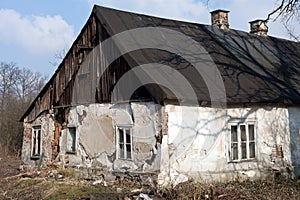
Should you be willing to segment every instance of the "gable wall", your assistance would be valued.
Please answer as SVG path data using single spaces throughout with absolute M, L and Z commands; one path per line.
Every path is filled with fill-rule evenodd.
M 47 84 L 43 89 L 30 107 L 25 114 L 24 119 L 26 116 L 26 121 L 32 121 L 43 112 L 47 110 L 50 110 L 52 106 L 65 105 L 70 105 L 72 98 L 72 94 L 74 82 L 74 76 L 76 76 L 79 67 L 90 51 L 94 47 L 99 44 L 99 39 L 97 36 L 97 25 L 95 17 L 92 15 L 85 26 L 81 33 L 75 41 L 63 60 L 60 64 L 57 70 Z

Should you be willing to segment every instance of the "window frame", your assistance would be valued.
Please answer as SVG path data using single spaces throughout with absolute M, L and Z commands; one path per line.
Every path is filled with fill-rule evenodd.
M 32 127 L 31 145 L 31 159 L 39 159 L 41 155 L 42 151 L 42 126 L 40 125 L 35 125 L 33 126 Z M 37 133 L 38 135 L 40 137 L 37 137 Z
M 129 161 L 133 160 L 133 136 L 132 131 L 133 133 L 132 126 L 133 125 L 117 125 L 116 128 L 116 159 L 119 160 L 129 160 Z M 130 139 L 130 143 L 127 142 L 126 131 L 123 130 L 128 130 L 129 128 Z M 120 131 L 118 131 L 122 129 L 123 131 L 123 142 L 120 144 Z M 124 153 L 122 157 L 121 155 L 121 151 L 120 146 L 122 143 L 124 146 Z M 130 145 L 130 158 L 128 158 L 127 151 L 127 145 Z
M 229 143 L 228 150 L 229 154 L 228 155 L 228 162 L 235 162 L 252 161 L 256 159 L 257 157 L 257 135 L 256 131 L 257 125 L 256 121 L 245 121 L 239 120 L 241 121 L 229 122 L 228 125 L 228 138 Z M 236 132 L 237 141 L 232 141 L 232 127 L 233 127 L 236 126 L 237 128 L 237 134 Z M 246 140 L 242 140 L 241 127 L 245 125 L 245 132 Z M 243 158 L 242 144 L 246 144 L 246 156 Z M 234 158 L 235 154 L 234 155 L 233 144 L 236 144 L 237 150 L 237 158 Z M 253 137 L 251 140 L 250 135 L 250 128 L 251 124 L 253 127 Z M 253 145 L 254 143 L 254 153 L 251 153 L 251 149 L 250 147 L 251 143 Z
M 68 125 L 70 126 L 67 126 L 66 144 L 66 153 L 71 154 L 76 154 L 77 150 L 77 128 L 78 127 L 74 126 Z M 74 150 L 70 149 L 69 148 L 68 142 L 70 135 L 71 137 L 70 133 L 71 135 L 70 129 L 76 130 L 75 131 L 74 139 L 75 141 L 73 142 L 74 146 Z

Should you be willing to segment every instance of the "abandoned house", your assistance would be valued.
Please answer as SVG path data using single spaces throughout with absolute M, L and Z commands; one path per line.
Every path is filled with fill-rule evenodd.
M 269 36 L 267 22 L 263 20 L 250 21 L 250 33 L 229 28 L 228 11 L 218 10 L 211 12 L 211 25 L 206 25 L 166 19 L 95 6 L 90 17 L 52 77 L 32 103 L 21 119 L 24 124 L 22 160 L 29 168 L 44 167 L 51 163 L 78 170 L 95 169 L 117 172 L 148 173 L 157 175 L 160 184 L 164 185 L 189 179 L 211 181 L 224 181 L 239 178 L 266 178 L 274 172 L 294 176 L 300 176 L 300 43 Z

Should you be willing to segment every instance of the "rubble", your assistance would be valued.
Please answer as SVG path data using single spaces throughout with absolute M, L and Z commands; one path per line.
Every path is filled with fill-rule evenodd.
M 151 198 L 146 194 L 141 193 L 137 199 L 138 200 L 152 200 L 152 198 Z

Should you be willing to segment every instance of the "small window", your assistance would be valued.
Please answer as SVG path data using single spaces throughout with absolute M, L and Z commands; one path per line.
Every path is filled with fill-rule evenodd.
M 116 136 L 117 142 L 117 154 L 119 159 L 126 159 L 131 160 L 132 158 L 132 128 L 130 127 L 117 127 L 117 138 Z
M 233 161 L 239 161 L 253 159 L 255 158 L 255 129 L 255 124 L 253 123 L 246 123 L 240 124 L 236 123 L 238 124 L 231 124 L 230 127 L 230 156 L 230 160 Z
M 42 145 L 41 130 L 41 126 L 33 126 L 32 129 L 32 140 L 31 157 L 34 158 L 39 158 L 41 154 Z
M 76 128 L 74 127 L 68 127 L 67 138 L 67 152 L 70 153 L 75 153 L 76 151 Z

